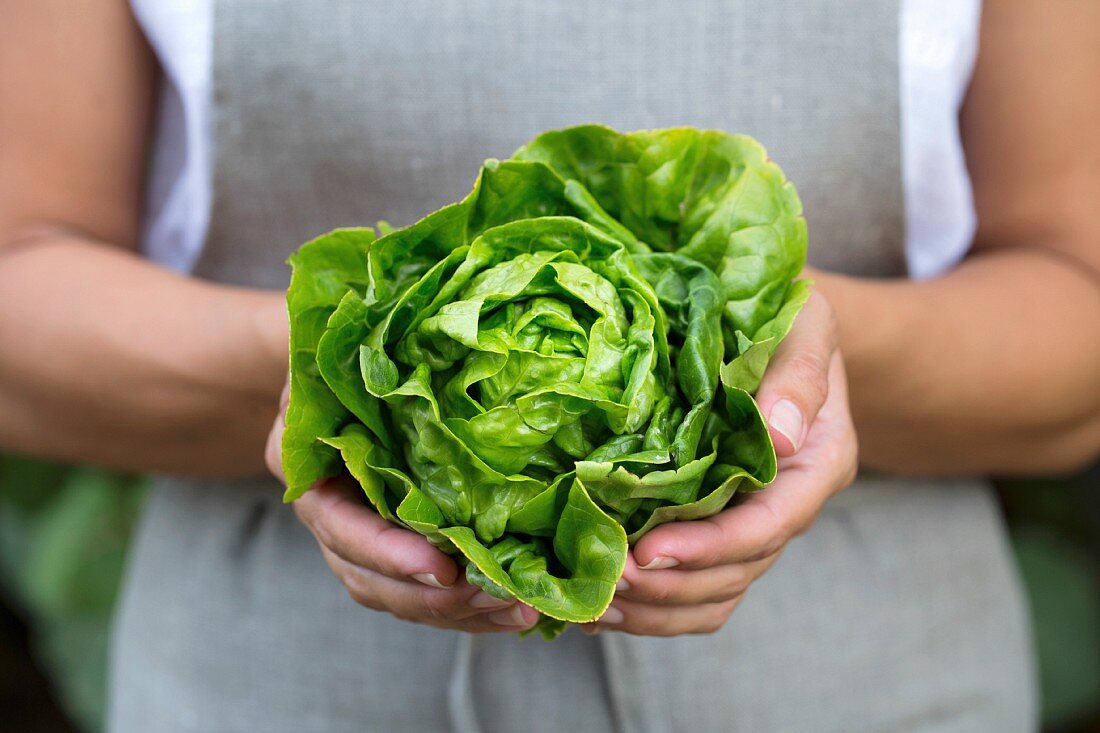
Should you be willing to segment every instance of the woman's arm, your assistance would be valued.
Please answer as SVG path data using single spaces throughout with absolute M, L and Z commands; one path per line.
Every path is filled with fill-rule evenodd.
M 145 155 L 156 64 L 124 0 L 95 3 L 42 0 L 32 3 L 11 1 L 0 4 L 0 193 L 0 445 L 10 449 L 128 469 L 247 475 L 263 470 L 263 444 L 286 372 L 286 324 L 282 295 L 213 285 L 180 277 L 143 261 L 137 253 Z
M 961 267 L 931 282 L 873 281 L 813 273 L 837 314 L 863 462 L 885 470 L 930 473 L 1042 471 L 1068 469 L 1085 463 L 1100 450 L 1100 223 L 1095 215 L 1100 195 L 1100 5 L 1074 1 L 988 0 L 985 5 L 982 52 L 963 123 L 981 223 L 976 250 Z M 819 335 L 832 331 L 828 308 L 806 307 L 757 393 L 781 454 L 779 474 L 773 485 L 709 519 L 658 526 L 634 546 L 612 608 L 591 630 L 614 629 L 647 635 L 710 631 L 723 624 L 749 586 L 769 568 L 786 542 L 809 526 L 825 501 L 850 480 L 855 446 L 848 417 L 841 362 Z M 776 411 L 784 400 L 798 409 Z
M 926 282 L 867 281 L 814 273 L 820 287 L 837 310 L 851 384 L 851 397 L 864 465 L 889 470 L 931 474 L 970 472 L 1016 473 L 1070 470 L 1088 463 L 1100 452 L 1100 81 L 1100 4 L 1070 0 L 1035 3 L 1028 0 L 989 0 L 984 7 L 980 56 L 962 117 L 964 138 L 980 223 L 973 253 L 955 271 Z

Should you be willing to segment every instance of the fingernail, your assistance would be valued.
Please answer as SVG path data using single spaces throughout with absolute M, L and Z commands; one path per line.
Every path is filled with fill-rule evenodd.
M 521 606 L 517 604 L 510 608 L 493 612 L 488 615 L 489 620 L 496 624 L 501 626 L 518 627 L 525 627 L 529 625 L 524 618 Z
M 442 584 L 435 575 L 430 573 L 418 573 L 411 575 L 412 578 L 425 585 L 435 588 L 446 589 L 452 587 Z
M 768 420 L 769 425 L 784 435 L 791 443 L 795 450 L 799 449 L 803 428 L 803 416 L 797 406 L 789 400 L 781 400 L 772 407 Z
M 483 591 L 479 591 L 476 595 L 472 596 L 468 602 L 471 607 L 480 609 L 501 608 L 514 605 L 516 603 L 515 599 L 503 599 L 497 598 Z
M 645 565 L 638 566 L 643 570 L 669 569 L 677 566 L 681 563 L 677 559 L 665 556 L 658 556 Z
M 624 619 L 624 615 L 622 611 L 613 606 L 609 606 L 602 616 L 596 621 L 599 623 L 613 624 L 612 625 L 621 623 Z
M 624 578 L 620 578 L 617 583 L 615 587 L 617 591 L 623 591 L 628 590 L 631 586 L 629 582 Z

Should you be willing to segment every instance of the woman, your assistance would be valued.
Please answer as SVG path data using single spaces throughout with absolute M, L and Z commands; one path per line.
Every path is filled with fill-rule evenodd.
M 115 641 L 111 730 L 630 730 L 1031 730 L 1035 713 L 1025 617 L 987 485 L 970 475 L 1072 470 L 1100 450 L 1100 227 L 1089 206 L 1099 196 L 1100 11 L 1090 3 L 993 0 L 981 11 L 981 52 L 968 88 L 979 17 L 976 1 L 784 0 L 674 3 L 328 2 L 114 2 L 83 4 L 6 2 L 0 40 L 0 442 L 17 450 L 161 474 L 136 545 Z M 351 485 L 330 481 L 283 509 L 276 481 L 259 477 L 281 429 L 269 430 L 286 372 L 285 257 L 302 241 L 331 227 L 386 219 L 402 225 L 464 193 L 481 158 L 505 155 L 539 130 L 594 119 L 623 129 L 688 124 L 747 132 L 761 138 L 798 186 L 806 206 L 817 289 L 757 395 L 783 460 L 774 486 L 710 520 L 659 527 L 635 547 L 612 609 L 588 631 L 547 644 L 506 633 L 534 623 L 531 609 L 497 603 L 463 581 L 452 559 L 365 510 Z M 862 472 L 844 493 L 854 471 L 858 432 Z

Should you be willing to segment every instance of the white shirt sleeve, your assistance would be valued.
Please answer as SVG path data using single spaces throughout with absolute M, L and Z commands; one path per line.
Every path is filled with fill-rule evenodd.
M 976 224 L 971 185 L 960 137 L 958 114 L 970 81 L 978 49 L 981 0 L 902 0 L 900 56 L 902 165 L 906 216 L 906 254 L 912 278 L 934 277 L 956 264 L 970 248 Z
M 209 220 L 212 190 L 211 158 L 213 153 L 212 94 L 213 38 L 213 0 L 132 0 L 131 6 L 162 66 L 165 78 L 159 101 L 143 227 L 143 250 L 148 258 L 182 272 L 190 272 L 202 248 Z

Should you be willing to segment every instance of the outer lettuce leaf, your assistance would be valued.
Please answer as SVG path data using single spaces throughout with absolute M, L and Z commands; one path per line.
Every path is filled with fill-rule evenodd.
M 751 339 L 737 331 L 738 355 L 722 367 L 722 379 L 725 384 L 737 387 L 750 393 L 754 393 L 758 387 L 768 363 L 781 342 L 792 326 L 795 318 L 811 295 L 811 280 L 798 280 L 791 284 L 784 303 L 777 314 L 758 329 Z
M 470 562 L 469 568 L 476 569 L 467 575 L 475 583 L 483 576 L 493 583 L 489 587 L 520 599 L 551 618 L 572 622 L 588 622 L 596 619 L 610 603 L 617 582 L 625 565 L 627 542 L 625 531 L 590 499 L 581 482 L 575 481 L 568 493 L 568 502 L 560 514 L 553 540 L 553 554 L 562 567 L 556 571 L 548 566 L 548 553 L 541 540 L 523 541 L 513 536 L 486 547 L 468 527 L 452 527 L 439 529 Z
M 544 162 L 566 179 L 573 179 L 586 188 L 602 208 L 653 249 L 676 250 L 707 265 L 719 275 L 725 292 L 727 328 L 752 334 L 779 311 L 790 282 L 804 267 L 807 240 L 806 227 L 797 193 L 759 143 L 748 136 L 690 128 L 648 130 L 623 134 L 602 126 L 590 125 L 543 133 L 517 151 L 514 158 Z
M 809 293 L 808 283 L 793 280 L 804 264 L 806 236 L 797 194 L 757 143 L 748 137 L 684 128 L 622 134 L 596 125 L 542 134 L 506 161 L 487 161 L 468 196 L 407 227 L 338 231 L 310 242 L 292 259 L 294 274 L 288 297 L 292 336 L 291 395 L 284 455 L 290 501 L 319 478 L 348 471 L 380 514 L 421 534 L 467 563 L 467 577 L 495 595 L 519 598 L 544 614 L 537 629 L 551 639 L 568 623 L 594 620 L 606 610 L 625 561 L 628 544 L 661 522 L 697 519 L 721 511 L 737 492 L 764 487 L 776 475 L 775 453 L 751 393 Z
M 363 285 L 367 259 L 366 248 L 376 239 L 372 228 L 336 230 L 305 244 L 290 258 L 292 277 L 287 296 L 290 322 L 290 384 L 291 398 L 286 414 L 286 428 L 282 445 L 282 462 L 287 484 L 285 499 L 290 501 L 304 494 L 316 479 L 339 471 L 338 457 L 334 449 L 319 442 L 321 438 L 333 436 L 347 419 L 348 411 L 320 376 L 316 361 L 316 350 L 330 316 L 346 293 Z
M 720 484 L 693 501 L 676 504 L 666 504 L 655 509 L 642 525 L 631 531 L 628 539 L 632 545 L 652 528 L 669 521 L 688 521 L 712 516 L 722 510 L 737 492 L 759 490 L 774 480 L 777 469 L 777 459 L 767 431 L 766 423 L 751 395 L 744 390 L 724 384 L 726 416 L 734 428 L 723 437 L 726 449 L 723 458 L 728 461 L 720 475 L 724 477 Z

